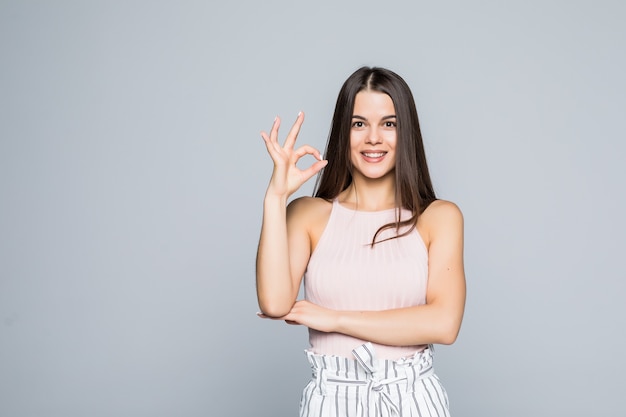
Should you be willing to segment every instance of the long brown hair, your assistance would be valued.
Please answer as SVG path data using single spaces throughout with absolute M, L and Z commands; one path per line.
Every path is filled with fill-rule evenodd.
M 316 182 L 314 196 L 329 200 L 334 199 L 352 183 L 352 165 L 350 159 L 350 134 L 355 98 L 360 91 L 374 91 L 386 94 L 392 99 L 396 113 L 397 127 L 397 147 L 395 169 L 396 188 L 395 193 L 395 204 L 397 208 L 396 221 L 382 226 L 373 236 L 372 247 L 376 242 L 377 237 L 383 230 L 395 228 L 397 235 L 391 238 L 404 236 L 415 228 L 418 217 L 436 198 L 429 174 L 414 98 L 407 83 L 397 74 L 387 69 L 376 67 L 362 67 L 355 72 L 345 81 L 338 95 L 330 132 L 325 151 L 325 159 L 329 160 Z M 409 210 L 413 215 L 408 219 L 402 221 L 401 208 Z M 400 233 L 400 227 L 411 226 L 407 231 Z

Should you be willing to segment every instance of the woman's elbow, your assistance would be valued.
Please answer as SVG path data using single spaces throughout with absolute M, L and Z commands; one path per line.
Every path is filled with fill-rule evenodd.
M 454 343 L 457 339 L 460 329 L 460 321 L 452 321 L 442 326 L 441 326 L 437 341 L 436 343 L 444 345 L 450 345 Z
M 290 312 L 292 305 L 284 303 L 274 302 L 263 302 L 259 300 L 259 307 L 262 314 L 268 317 L 273 318 L 278 318 L 282 317 L 286 315 Z
M 264 287 L 257 285 L 257 298 L 259 309 L 263 315 L 273 318 L 279 318 L 288 314 L 295 303 L 296 295 L 294 295 L 287 289 L 282 288 L 278 290 L 271 290 L 266 287 Z
M 458 334 L 458 332 L 455 333 L 449 332 L 444 334 L 443 333 L 440 337 L 440 341 L 439 339 L 438 344 L 447 345 L 451 345 L 456 341 Z

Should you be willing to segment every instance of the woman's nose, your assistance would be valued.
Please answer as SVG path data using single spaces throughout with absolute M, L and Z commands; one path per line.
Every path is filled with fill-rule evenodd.
M 377 131 L 375 130 L 377 129 L 372 129 L 368 134 L 366 138 L 366 143 L 371 144 L 377 144 L 382 142 L 381 137 Z

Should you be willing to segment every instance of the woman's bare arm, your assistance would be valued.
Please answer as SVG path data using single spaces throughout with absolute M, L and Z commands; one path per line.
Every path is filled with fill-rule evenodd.
M 302 276 L 310 254 L 310 241 L 307 230 L 305 204 L 293 203 L 287 210 L 287 200 L 300 186 L 323 168 L 327 162 L 322 159 L 318 151 L 307 145 L 294 149 L 296 139 L 304 118 L 300 112 L 282 147 L 278 142 L 279 117 L 275 120 L 269 135 L 263 132 L 262 137 L 275 166 L 264 200 L 263 220 L 257 255 L 256 271 L 257 294 L 260 310 L 269 317 L 276 317 L 287 314 L 293 306 L 297 296 Z M 314 155 L 318 160 L 309 168 L 302 170 L 295 165 L 306 154 Z

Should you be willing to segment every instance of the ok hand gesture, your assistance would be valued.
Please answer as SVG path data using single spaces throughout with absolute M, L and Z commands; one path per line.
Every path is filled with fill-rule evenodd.
M 275 195 L 288 197 L 292 194 L 303 184 L 322 169 L 326 165 L 328 161 L 322 159 L 319 151 L 308 145 L 304 145 L 294 150 L 295 142 L 301 126 L 304 120 L 304 114 L 300 112 L 285 141 L 284 146 L 281 146 L 278 141 L 278 132 L 280 124 L 280 118 L 276 116 L 269 135 L 265 132 L 260 132 L 267 149 L 274 163 L 274 168 L 267 192 Z M 318 160 L 312 165 L 305 169 L 301 169 L 296 166 L 298 160 L 307 154 L 312 155 Z

